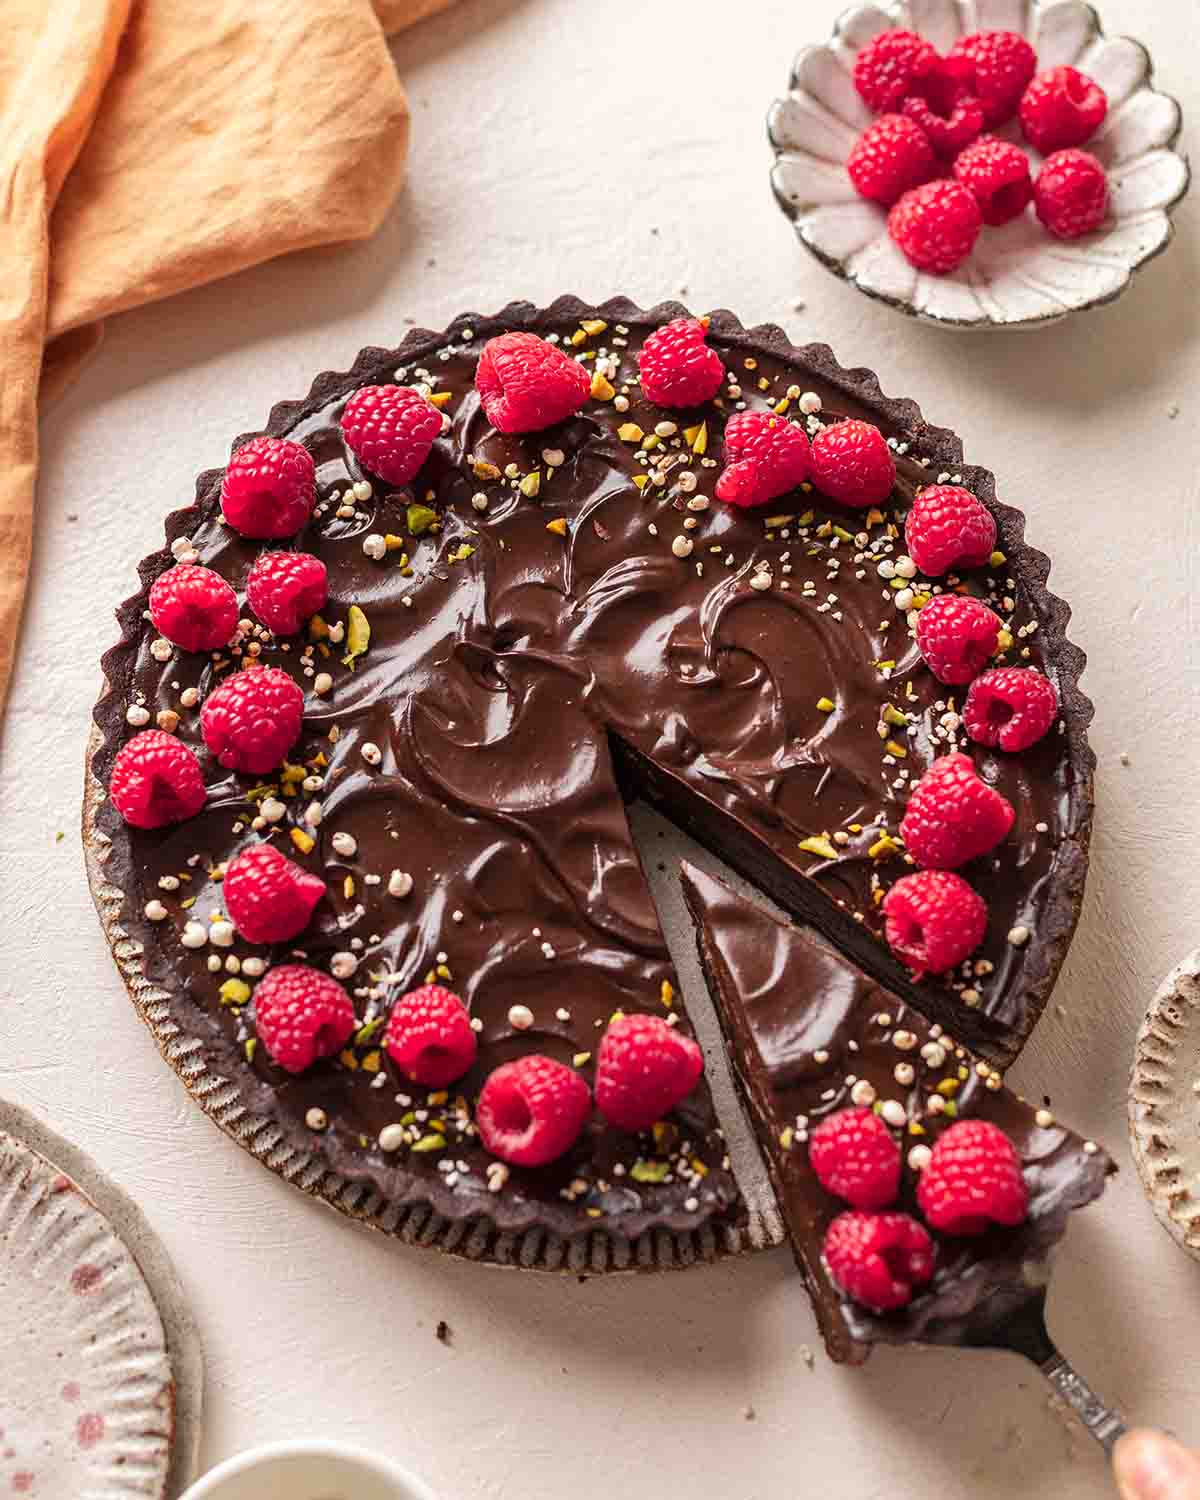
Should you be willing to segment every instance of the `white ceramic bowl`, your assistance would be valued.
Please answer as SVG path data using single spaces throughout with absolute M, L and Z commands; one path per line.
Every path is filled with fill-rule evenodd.
M 795 60 L 788 97 L 774 104 L 767 125 L 776 156 L 772 179 L 776 196 L 802 244 L 826 265 L 867 294 L 924 320 L 967 330 L 1039 326 L 1119 296 L 1136 268 L 1165 248 L 1173 233 L 1169 213 L 1189 186 L 1188 162 L 1173 148 L 1182 123 L 1177 101 L 1151 88 L 1151 59 L 1140 42 L 1104 36 L 1096 11 L 1082 0 L 903 0 L 888 7 L 857 5 L 841 18 L 829 43 L 803 49 Z M 948 277 L 917 272 L 887 235 L 886 211 L 856 195 L 844 167 L 849 151 L 872 117 L 852 85 L 855 54 L 881 31 L 896 25 L 918 31 L 944 53 L 960 35 L 983 29 L 1013 29 L 1027 36 L 1037 52 L 1039 71 L 1069 63 L 1096 79 L 1108 94 L 1109 112 L 1097 135 L 1087 145 L 1110 173 L 1110 219 L 1093 234 L 1071 242 L 1050 238 L 1030 210 L 1003 228 L 985 228 L 969 259 Z M 1020 141 L 1019 126 L 1013 121 L 996 134 Z
M 181 1500 L 436 1500 L 432 1491 L 420 1480 L 393 1461 L 336 1441 L 298 1441 L 268 1444 L 245 1452 L 213 1468 L 186 1491 Z

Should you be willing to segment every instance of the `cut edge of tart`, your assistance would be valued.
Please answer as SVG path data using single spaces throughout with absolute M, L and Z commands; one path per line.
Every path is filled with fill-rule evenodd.
M 149 928 L 140 911 L 130 911 L 103 808 L 107 776 L 120 738 L 128 732 L 122 712 L 132 682 L 150 584 L 175 560 L 169 546 L 141 564 L 142 589 L 119 609 L 123 641 L 104 658 L 105 692 L 96 709 L 96 730 L 89 748 L 84 827 L 91 885 L 109 940 L 133 998 L 165 1055 L 209 1114 L 279 1173 L 339 1207 L 405 1236 L 482 1258 L 534 1265 L 606 1268 L 677 1263 L 741 1248 L 741 1236 L 730 1212 L 651 1214 L 648 1226 L 623 1236 L 608 1217 L 601 1228 L 551 1215 L 506 1216 L 491 1205 L 465 1204 L 423 1187 L 396 1194 L 394 1176 L 367 1164 L 330 1164 L 293 1123 L 280 1119 L 265 1089 L 245 1090 L 232 1069 L 214 1068 L 202 1042 L 172 1015 L 173 995 L 149 977 L 143 960 Z M 749 366 L 764 355 L 828 385 L 918 447 L 932 474 L 944 466 L 973 490 L 995 517 L 1007 564 L 1039 625 L 1039 641 L 1053 665 L 1072 776 L 1065 833 L 1056 846 L 1038 927 L 1022 956 L 1016 1023 L 1001 1031 L 980 1024 L 949 992 L 925 985 L 929 1010 L 955 1016 L 967 1030 L 981 1030 L 1000 1059 L 1014 1055 L 1045 1004 L 1079 912 L 1090 836 L 1092 757 L 1085 734 L 1093 709 L 1077 686 L 1084 655 L 1065 639 L 1069 608 L 1044 588 L 1050 561 L 1024 543 L 1024 516 L 997 501 L 991 474 L 961 463 L 961 446 L 952 433 L 926 425 L 915 402 L 886 399 L 871 371 L 842 369 L 824 344 L 797 348 L 773 325 L 746 330 L 723 310 L 709 319 L 708 338 Z M 494 317 L 463 314 L 439 334 L 415 329 L 397 350 L 364 349 L 349 372 L 321 374 L 304 401 L 280 403 L 271 411 L 267 435 L 302 434 L 319 412 L 374 379 L 392 381 L 397 365 L 411 369 L 451 344 L 460 348 L 514 328 L 545 332 L 595 320 L 646 330 L 686 314 L 680 305 L 668 302 L 645 313 L 623 298 L 594 307 L 568 296 L 543 310 L 515 302 Z M 821 922 L 860 962 L 906 993 L 914 988 L 878 943 L 754 841 L 744 823 L 695 796 L 632 745 L 614 744 L 620 776 L 801 916 Z M 175 544 L 217 513 L 223 470 L 210 470 L 198 478 L 196 504 L 167 518 L 167 541 Z
M 731 890 L 723 881 L 685 862 L 680 875 L 704 970 L 732 1062 L 829 1355 L 837 1362 L 862 1363 L 876 1342 L 974 1345 L 1046 1288 L 1049 1255 L 1066 1230 L 1069 1214 L 1098 1198 L 1116 1165 L 1103 1150 L 1058 1124 L 1048 1109 L 1035 1109 L 1004 1085 L 998 1072 L 855 967 L 810 929 L 790 924 Z M 929 1189 L 949 1132 L 980 1122 L 1019 1158 L 1026 1207 L 985 1228 L 955 1219 Z M 831 1227 L 854 1217 L 862 1226 L 902 1217 L 909 1232 L 931 1241 L 936 1263 L 884 1310 L 863 1304 L 839 1285 L 829 1251 Z M 996 1214 L 1011 1210 L 1013 1184 L 998 1169 L 972 1179 L 960 1160 L 953 1166 L 955 1188 L 971 1195 L 972 1213 L 979 1197 L 998 1193 Z M 831 1143 L 830 1131 L 845 1127 L 847 1143 Z M 825 1151 L 816 1167 L 812 1152 Z

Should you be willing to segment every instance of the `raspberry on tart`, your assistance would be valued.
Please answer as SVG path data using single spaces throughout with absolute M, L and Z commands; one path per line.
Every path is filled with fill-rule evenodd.
M 250 607 L 261 622 L 278 635 L 293 635 L 300 631 L 311 617 L 323 608 L 328 599 L 328 575 L 326 565 L 310 552 L 265 552 L 255 560 L 246 578 L 246 597 Z
M 485 1082 L 478 1101 L 476 1121 L 481 1141 L 488 1151 L 513 1166 L 535 1168 L 555 1161 L 576 1145 L 591 1112 L 591 1097 L 586 1083 L 577 1071 L 541 1054 L 527 1054 L 494 1070 Z
M 1097 230 L 1107 217 L 1109 198 L 1108 182 L 1104 167 L 1093 154 L 1078 149 L 1065 149 L 1048 156 L 1034 182 L 1034 203 L 1037 217 L 1051 235 L 1064 239 L 1078 238 Z
M 979 206 L 984 225 L 994 227 L 1002 225 L 1019 216 L 1032 200 L 1033 190 L 1028 157 L 1018 146 L 987 135 L 966 149 L 954 161 L 954 177 L 971 192 Z
M 615 1018 L 608 1026 L 599 1047 L 595 1081 L 596 1105 L 605 1118 L 623 1130 L 635 1132 L 647 1129 L 670 1112 L 692 1092 L 703 1071 L 703 1056 L 697 1044 L 659 1017 L 636 1014 Z
M 809 1141 L 809 1160 L 817 1179 L 826 1191 L 863 1210 L 878 1210 L 893 1204 L 898 1196 L 902 1166 L 899 1145 L 883 1119 L 867 1107 L 841 1109 L 823 1119 L 811 1133 Z
M 916 269 L 946 275 L 964 261 L 974 247 L 982 226 L 982 214 L 974 195 L 958 181 L 940 179 L 909 190 L 893 205 L 888 218 L 889 235 Z
M 253 943 L 286 942 L 298 936 L 307 926 L 317 905 L 326 894 L 325 881 L 302 868 L 270 843 L 259 843 L 244 850 L 228 863 L 222 885 L 225 908 L 238 933 L 247 941 Z
M 1012 1227 L 1024 1222 L 1029 1212 L 1029 1194 L 1022 1172 L 1021 1160 L 1008 1137 L 995 1124 L 974 1118 L 953 1123 L 936 1139 L 929 1162 L 922 1171 L 917 1191 L 918 1204 L 927 1222 L 936 1230 L 953 1236 L 977 1236 L 995 1224 Z
M 364 386 L 354 392 L 347 401 L 341 415 L 340 426 L 345 443 L 365 469 L 392 485 L 404 486 L 414 479 L 426 460 L 444 425 L 442 413 L 419 391 L 400 385 Z
M 152 620 L 161 634 L 186 651 L 215 651 L 226 645 L 237 629 L 239 615 L 237 597 L 231 586 L 214 570 L 200 565 L 180 563 L 168 569 L 156 579 L 149 592 L 149 608 Z
M 924 868 L 954 869 L 995 849 L 1010 833 L 1016 815 L 1010 802 L 980 778 L 970 757 L 961 753 L 951 753 L 933 761 L 910 795 L 900 829 L 908 853 Z
M 194 752 L 174 735 L 155 729 L 141 732 L 128 741 L 117 754 L 109 784 L 109 798 L 126 823 L 139 828 L 151 829 L 186 820 L 196 815 L 205 805 L 206 790 L 202 771 Z
M 591 378 L 583 365 L 546 340 L 527 332 L 511 332 L 489 340 L 483 349 L 474 379 L 487 419 L 502 433 L 520 433 L 538 431 L 566 420 L 585 404 L 590 392 Z
M 997 527 L 991 512 L 974 494 L 959 485 L 937 484 L 919 489 L 905 520 L 905 539 L 908 553 L 922 573 L 930 577 L 940 577 L 955 569 L 980 567 L 988 563 L 996 545 Z
M 326 974 L 305 964 L 295 963 L 271 968 L 253 991 L 255 1028 L 260 1042 L 275 1063 L 289 1073 L 301 1074 L 318 1061 L 335 1055 L 345 1046 L 357 1027 L 352 1000 L 343 987 Z
M 940 682 L 953 686 L 967 683 L 982 671 L 998 649 L 1003 625 L 999 617 L 978 599 L 968 595 L 942 594 L 933 598 L 918 614 L 916 629 L 917 644 L 929 669 Z
M 963 722 L 969 736 L 975 742 L 1014 753 L 1027 749 L 1048 733 L 1058 715 L 1059 703 L 1056 688 L 1042 673 L 1030 668 L 994 668 L 980 674 L 970 685 L 963 711 Z
M 1115 1165 L 1094 1143 L 1084 1141 L 1004 1087 L 1000 1073 L 964 1046 L 957 1025 L 937 1024 L 864 971 L 811 927 L 795 925 L 738 894 L 711 875 L 685 863 L 682 873 L 685 899 L 696 928 L 700 955 L 743 1098 L 770 1171 L 783 1220 L 833 1360 L 861 1363 L 877 1342 L 979 1343 L 979 1335 L 1043 1294 L 1053 1246 L 1064 1234 L 1070 1213 L 1098 1197 Z M 906 1244 L 922 1255 L 916 1277 L 908 1273 Z M 976 1216 L 998 1228 L 998 1234 L 977 1234 Z M 869 1207 L 850 1195 L 866 1189 Z M 960 1000 L 956 1019 L 972 1015 Z
M 1023 92 L 1035 74 L 1037 63 L 1036 53 L 1028 41 L 1018 33 L 1005 30 L 986 30 L 964 36 L 952 47 L 947 57 L 948 64 L 959 69 L 958 76 L 971 90 L 983 107 L 986 125 L 990 128 L 1003 124 L 1015 114 Z
M 982 899 L 962 877 L 945 869 L 926 869 L 902 877 L 888 891 L 882 903 L 887 941 L 893 952 L 917 974 L 940 974 L 952 969 L 975 952 L 982 941 L 987 927 L 987 909 Z
M 880 430 L 872 424 L 854 418 L 822 427 L 812 441 L 810 459 L 812 480 L 821 493 L 838 504 L 852 509 L 865 509 L 882 504 L 890 495 L 896 480 L 895 460 Z
M 826 1233 L 823 1252 L 831 1279 L 847 1295 L 874 1312 L 888 1312 L 908 1305 L 916 1289 L 932 1279 L 935 1263 L 934 1245 L 927 1230 L 910 1215 L 900 1212 L 883 1213 L 845 1212 L 833 1220 Z
M 309 450 L 298 442 L 269 435 L 252 439 L 234 453 L 224 474 L 221 490 L 221 509 L 227 523 L 243 536 L 256 539 L 268 539 L 292 536 L 307 524 L 315 501 L 315 466 Z
M 391 1010 L 385 1036 L 385 1048 L 398 1069 L 413 1082 L 437 1089 L 455 1082 L 470 1070 L 476 1058 L 477 1042 L 466 1007 L 458 996 L 443 986 L 431 983 L 402 995 Z
M 303 692 L 286 672 L 273 667 L 257 667 L 241 670 L 224 679 L 204 702 L 201 711 L 201 729 L 207 749 L 227 768 L 260 776 L 277 768 L 301 734 L 304 705 Z
M 860 49 L 855 59 L 853 78 L 856 89 L 870 109 L 877 114 L 897 109 L 905 98 L 920 91 L 923 84 L 939 67 L 939 58 L 932 44 L 915 32 L 898 27 L 883 31 Z
M 858 138 L 847 159 L 847 170 L 853 185 L 860 196 L 887 206 L 892 205 L 903 193 L 934 176 L 937 158 L 925 130 L 905 114 L 887 114 L 874 121 Z
M 810 474 L 810 445 L 804 429 L 780 416 L 761 412 L 736 412 L 725 425 L 724 442 L 726 464 L 716 484 L 717 498 L 737 507 L 754 507 L 775 499 L 800 485 Z
M 1036 76 L 1022 95 L 1019 112 L 1022 130 L 1026 138 L 1035 149 L 1044 155 L 1066 148 L 1082 146 L 1094 135 L 1106 116 L 1108 104 L 1106 93 L 1094 80 L 1070 66 L 1060 66 Z
M 724 377 L 724 367 L 720 355 L 706 343 L 707 320 L 686 318 L 679 318 L 656 329 L 646 337 L 637 360 L 642 391 L 648 401 L 669 408 L 685 408 L 700 405 L 717 395 Z

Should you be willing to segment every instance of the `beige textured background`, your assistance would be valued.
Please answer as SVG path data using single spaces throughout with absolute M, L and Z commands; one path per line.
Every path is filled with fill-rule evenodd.
M 222 461 L 232 436 L 261 422 L 274 399 L 302 394 L 316 370 L 345 366 L 362 343 L 398 340 L 410 319 L 438 325 L 462 308 L 493 309 L 513 295 L 685 295 L 696 310 L 722 304 L 830 343 L 965 436 L 970 456 L 997 469 L 1005 498 L 1029 511 L 1031 537 L 1055 555 L 1054 586 L 1076 606 L 1074 635 L 1093 658 L 1085 683 L 1098 704 L 1099 819 L 1084 922 L 1052 1008 L 1016 1071 L 1020 1083 L 1125 1157 L 1123 1099 L 1134 1026 L 1156 978 L 1200 939 L 1197 841 L 1197 348 L 1199 195 L 1182 208 L 1179 241 L 1115 307 L 1038 334 L 960 338 L 911 325 L 833 280 L 796 248 L 769 195 L 762 118 L 798 44 L 826 33 L 840 0 L 763 0 L 737 11 L 711 0 L 662 0 L 622 12 L 573 0 L 464 0 L 399 41 L 414 110 L 413 156 L 399 207 L 375 239 L 348 251 L 307 253 L 112 321 L 103 351 L 46 424 L 35 577 L 0 759 L 0 853 L 8 897 L 0 935 L 0 1088 L 85 1145 L 143 1204 L 177 1260 L 206 1334 L 210 1366 L 209 1461 L 261 1439 L 323 1432 L 367 1442 L 411 1461 L 448 1497 L 759 1500 L 803 1494 L 1078 1499 L 1107 1493 L 1099 1460 L 1048 1405 L 1037 1377 L 1009 1356 L 881 1352 L 864 1373 L 805 1367 L 798 1346 L 815 1343 L 812 1320 L 785 1253 L 677 1277 L 579 1284 L 503 1276 L 369 1240 L 279 1183 L 220 1136 L 188 1101 L 127 1004 L 88 903 L 76 831 L 83 747 L 113 603 L 133 586 L 135 560 L 159 543 L 163 511 L 188 499 L 195 470 Z M 1102 1205 L 1077 1223 L 1059 1265 L 1050 1318 L 1065 1350 L 1127 1410 L 1200 1439 L 1200 1273 L 1154 1224 L 1129 1166 Z M 1200 21 L 1191 0 L 1104 0 L 1106 24 L 1142 36 L 1189 120 L 1200 119 Z M 448 1349 L 433 1336 L 439 1317 L 454 1329 Z

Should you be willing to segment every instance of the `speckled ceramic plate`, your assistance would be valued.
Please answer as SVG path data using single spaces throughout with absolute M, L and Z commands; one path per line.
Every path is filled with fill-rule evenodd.
M 1182 122 L 1177 101 L 1151 87 L 1151 60 L 1144 46 L 1128 38 L 1105 36 L 1095 9 L 1079 0 L 904 0 L 891 6 L 858 5 L 843 15 L 830 42 L 802 49 L 794 64 L 788 96 L 773 105 L 767 125 L 776 156 L 772 179 L 776 196 L 802 244 L 829 268 L 869 295 L 923 320 L 962 329 L 1031 328 L 1113 299 L 1123 291 L 1135 270 L 1166 247 L 1172 235 L 1171 210 L 1189 187 L 1187 160 L 1173 148 Z M 904 257 L 887 234 L 885 210 L 856 195 L 844 167 L 850 148 L 872 117 L 853 86 L 852 75 L 856 53 L 881 31 L 896 26 L 916 29 L 944 53 L 960 35 L 983 29 L 1014 29 L 1026 35 L 1037 51 L 1039 71 L 1068 63 L 1097 79 L 1107 93 L 1110 111 L 1088 147 L 1109 170 L 1111 217 L 1096 233 L 1071 242 L 1052 239 L 1029 211 L 1000 229 L 985 229 L 969 259 L 948 277 L 919 273 Z M 996 134 L 1020 141 L 1015 120 Z
M 4 1376 L 0 1392 L 0 1493 L 112 1500 L 167 1496 L 175 1428 L 175 1387 L 163 1324 L 153 1296 L 133 1254 L 95 1203 L 61 1170 L 16 1137 L 0 1133 L 0 1331 Z
M 1129 1122 L 1133 1157 L 1146 1192 L 1161 1223 L 1188 1252 L 1200 1259 L 1200 950 L 1196 950 L 1167 975 L 1151 1002 L 1137 1039 L 1129 1092 Z

